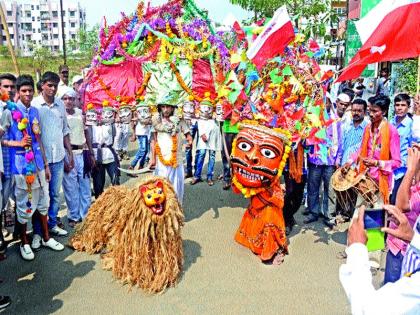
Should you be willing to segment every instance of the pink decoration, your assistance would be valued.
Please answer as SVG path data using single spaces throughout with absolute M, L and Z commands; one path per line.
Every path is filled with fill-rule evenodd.
M 22 117 L 22 115 L 20 111 L 15 110 L 15 111 L 12 112 L 12 116 L 13 120 L 18 121 L 20 121 Z
M 25 159 L 27 163 L 32 162 L 30 161 L 34 160 L 34 155 L 33 151 L 28 151 L 30 152 L 26 152 L 25 155 Z

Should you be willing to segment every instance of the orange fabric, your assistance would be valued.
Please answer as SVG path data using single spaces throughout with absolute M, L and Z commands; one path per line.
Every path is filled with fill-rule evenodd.
M 379 131 L 381 139 L 381 143 L 380 160 L 390 160 L 390 130 L 388 122 L 384 121 Z M 389 195 L 388 176 L 380 171 L 379 182 L 379 190 L 383 198 L 384 203 L 387 204 L 389 203 Z M 366 130 L 363 136 L 362 144 L 361 149 L 361 158 L 365 158 L 368 157 L 367 151 L 368 149 L 368 144 L 372 136 L 371 131 L 371 126 L 370 126 L 364 130 Z M 366 166 L 360 161 L 360 172 L 364 172 L 366 170 Z M 378 144 L 372 144 L 372 150 L 375 150 L 374 146 Z
M 293 151 L 293 153 L 289 155 L 289 173 L 292 179 L 293 178 L 297 183 L 301 183 L 301 179 L 303 174 L 303 158 L 304 154 L 303 146 L 299 143 L 297 147 L 297 158 L 294 153 Z
M 251 203 L 243 217 L 239 228 L 235 236 L 235 240 L 242 245 L 246 247 L 259 256 L 261 260 L 269 260 L 279 251 L 287 254 L 287 240 L 285 232 L 285 224 L 282 211 L 284 202 L 283 197 L 283 193 L 278 185 L 271 189 L 271 188 L 255 196 L 251 197 Z

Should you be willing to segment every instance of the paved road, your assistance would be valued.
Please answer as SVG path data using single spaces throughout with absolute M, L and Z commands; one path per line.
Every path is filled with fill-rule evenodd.
M 213 188 L 204 183 L 192 186 L 187 183 L 184 204 L 186 223 L 183 232 L 185 263 L 184 271 L 177 286 L 160 295 L 150 296 L 137 289 L 130 289 L 113 280 L 110 272 L 102 270 L 99 257 L 76 252 L 68 248 L 58 254 L 44 248 L 37 253 L 34 261 L 26 262 L 21 259 L 16 244 L 9 248 L 7 260 L 0 262 L 0 274 L 4 281 L 0 286 L 0 294 L 12 295 L 13 303 L 3 314 L 202 314 L 349 314 L 349 308 L 338 278 L 338 270 L 341 262 L 335 255 L 344 248 L 346 236 L 344 231 L 329 232 L 320 222 L 304 227 L 302 215 L 297 216 L 298 225 L 290 237 L 290 253 L 283 265 L 276 267 L 263 265 L 250 252 L 232 240 L 248 201 L 230 191 L 222 191 L 222 182 L 217 182 Z M 131 179 L 124 184 L 134 185 L 137 180 Z M 220 172 L 220 161 L 216 167 Z

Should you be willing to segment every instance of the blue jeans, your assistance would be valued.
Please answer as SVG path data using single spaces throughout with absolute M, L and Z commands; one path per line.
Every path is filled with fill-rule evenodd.
M 54 163 L 50 163 L 48 164 L 51 174 L 51 178 L 49 184 L 49 194 L 50 202 L 48 212 L 48 227 L 51 229 L 57 225 L 57 217 L 60 206 L 60 189 L 62 185 L 63 178 L 64 172 L 64 160 Z M 41 230 L 41 224 L 37 218 L 34 222 L 33 230 L 34 228 L 34 234 L 42 235 Z
M 320 165 L 316 165 L 308 162 L 308 208 L 311 215 L 317 218 L 319 215 L 323 215 L 327 219 L 332 219 L 332 213 L 330 213 L 332 206 L 329 212 L 329 186 L 331 177 L 334 172 L 334 166 Z M 323 185 L 323 197 L 322 210 L 320 204 L 320 198 L 319 193 L 321 182 Z
M 209 152 L 209 160 L 207 168 L 207 180 L 212 180 L 213 178 L 214 172 L 214 168 L 216 151 L 214 150 L 209 150 L 201 149 L 203 150 L 198 150 L 196 151 L 195 162 L 195 167 L 194 178 L 201 179 L 202 168 L 203 168 L 206 152 Z
M 399 251 L 397 255 L 394 255 L 389 249 L 386 257 L 386 261 L 384 277 L 384 284 L 391 282 L 391 283 L 395 282 L 400 279 L 401 275 L 402 261 L 403 263 L 404 256 Z
M 145 135 L 139 135 L 138 137 L 137 135 L 138 143 L 139 147 L 132 162 L 130 164 L 132 168 L 135 168 L 138 162 L 140 162 L 140 168 L 144 167 L 144 166 L 148 152 L 148 146 L 149 148 L 148 141 L 148 137 Z
M 192 146 L 186 148 L 186 165 L 187 163 L 186 170 L 186 174 L 192 174 L 193 167 L 192 164 L 193 159 L 192 152 Z M 198 125 L 196 121 L 194 125 L 193 123 L 190 128 L 190 131 L 193 141 L 198 131 Z
M 68 209 L 67 216 L 69 220 L 80 221 L 86 217 L 89 208 L 91 204 L 91 197 L 90 178 L 87 174 L 86 176 L 83 175 L 84 169 L 84 165 L 83 154 L 81 153 L 79 154 L 74 154 L 74 160 L 75 164 L 73 169 L 69 173 L 65 173 L 63 179 L 63 187 L 64 195 Z
M 394 186 L 390 199 L 390 204 L 395 205 L 396 201 L 397 194 L 400 186 L 404 177 L 401 177 L 401 178 L 394 180 Z

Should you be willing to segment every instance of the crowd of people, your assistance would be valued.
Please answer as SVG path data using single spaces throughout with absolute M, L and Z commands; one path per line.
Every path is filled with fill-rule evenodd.
M 5 100 L 0 101 L 0 129 L 2 153 L 0 157 L 1 187 L 0 229 L 3 225 L 3 211 L 14 205 L 16 216 L 14 239 L 20 238 L 20 255 L 25 260 L 34 260 L 35 252 L 44 246 L 56 251 L 62 251 L 65 247 L 52 236 L 66 236 L 68 232 L 58 216 L 61 187 L 66 201 L 68 226 L 72 228 L 86 217 L 92 200 L 91 182 L 96 199 L 103 192 L 107 173 L 113 186 L 120 183 L 120 161 L 128 158 L 128 141 L 138 141 L 138 150 L 129 165 L 129 171 L 149 167 L 156 174 L 167 178 L 173 185 L 181 204 L 183 199 L 185 179 L 191 178 L 190 185 L 201 183 L 205 157 L 208 155 L 206 182 L 213 187 L 216 178 L 222 180 L 224 191 L 231 188 L 231 172 L 229 160 L 238 126 L 230 123 L 230 116 L 218 111 L 217 107 L 205 99 L 198 104 L 187 102 L 182 105 L 183 119 L 179 119 L 174 110 L 181 105 L 176 95 L 169 93 L 156 102 L 158 113 L 152 116 L 149 105 L 139 100 L 134 112 L 131 108 L 122 106 L 118 110 L 104 105 L 100 120 L 95 110 L 83 103 L 83 76 L 75 75 L 70 85 L 68 66 L 62 65 L 57 73 L 46 71 L 36 85 L 31 76 L 6 74 L 0 74 L 0 91 L 14 101 L 13 106 L 7 105 Z M 326 160 L 315 153 L 313 144 L 301 143 L 295 145 L 291 154 L 294 160 L 302 161 L 300 170 L 286 166 L 284 173 L 285 196 L 284 217 L 288 235 L 296 223 L 294 215 L 305 201 L 305 188 L 307 192 L 304 224 L 311 224 L 321 219 L 329 229 L 342 221 L 350 220 L 362 201 L 356 198 L 344 206 L 337 202 L 337 197 L 332 188 L 331 178 L 337 170 L 345 172 L 353 168 L 366 173 L 379 187 L 378 205 L 391 204 L 390 213 L 395 215 L 400 225 L 405 224 L 400 213 L 404 213 L 412 228 L 420 212 L 419 160 L 420 124 L 420 98 L 401 93 L 392 98 L 395 116 L 387 120 L 391 99 L 386 92 L 387 80 L 381 80 L 376 95 L 363 99 L 363 81 L 357 80 L 352 87 L 341 86 L 336 100 L 328 93 L 326 97 L 326 117 L 333 122 L 326 128 L 327 140 L 316 150 L 328 152 Z M 389 231 L 384 283 L 400 281 L 406 255 L 410 252 L 409 237 L 400 237 Z M 215 178 L 214 169 L 216 152 L 222 155 L 223 173 Z M 2 231 L 0 235 L 0 254 L 3 258 L 7 247 Z M 412 264 L 411 272 L 420 266 L 418 255 Z M 7 296 L 0 299 L 2 306 L 11 303 Z M 32 224 L 32 238 L 28 234 L 28 222 Z M 184 172 L 184 154 L 186 158 L 186 167 Z

